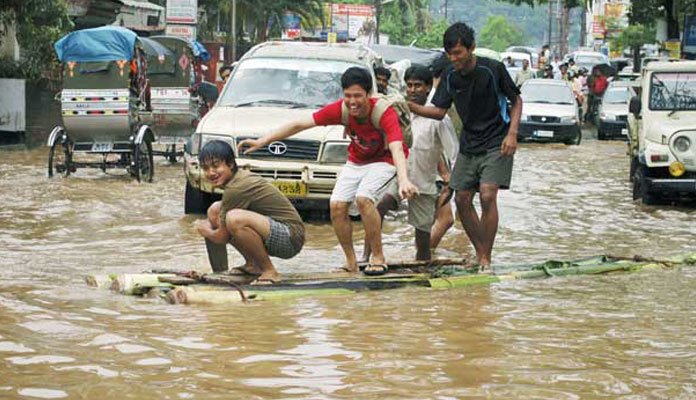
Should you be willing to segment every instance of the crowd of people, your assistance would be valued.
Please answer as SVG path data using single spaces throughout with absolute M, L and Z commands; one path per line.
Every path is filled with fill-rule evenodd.
M 416 259 L 430 261 L 434 249 L 454 222 L 452 198 L 460 221 L 476 253 L 476 259 L 464 268 L 489 270 L 498 226 L 497 198 L 499 191 L 510 188 L 522 104 L 519 89 L 501 62 L 475 56 L 476 46 L 473 29 L 461 21 L 449 27 L 444 34 L 443 42 L 449 63 L 429 68 L 413 64 L 405 73 L 406 93 L 400 100 L 398 93 L 389 93 L 390 70 L 376 69 L 377 94 L 373 95 L 372 72 L 360 67 L 350 67 L 341 76 L 342 98 L 318 110 L 312 115 L 289 123 L 262 137 L 242 140 L 238 145 L 239 155 L 252 152 L 314 126 L 343 125 L 350 142 L 347 161 L 338 177 L 330 199 L 330 211 L 333 228 L 345 256 L 345 263 L 339 271 L 358 273 L 363 260 L 365 274 L 380 275 L 388 271 L 381 235 L 382 221 L 386 213 L 398 208 L 403 199 L 408 202 L 408 223 L 415 228 Z M 219 246 L 230 244 L 244 257 L 245 263 L 227 273 L 254 275 L 257 284 L 276 283 L 281 279 L 270 257 L 290 258 L 299 253 L 304 245 L 304 228 L 297 212 L 289 201 L 267 181 L 247 171 L 237 169 L 234 150 L 225 141 L 211 141 L 204 146 L 199 155 L 199 161 L 206 177 L 213 185 L 224 189 L 222 200 L 213 204 L 208 211 L 208 219 L 197 221 L 196 227 L 205 240 Z M 365 233 L 365 249 L 362 259 L 358 259 L 354 246 L 349 211 L 353 204 L 357 205 Z M 480 215 L 474 206 L 474 197 L 478 194 L 481 206 Z M 457 133 L 449 115 L 455 116 L 459 128 Z
M 539 56 L 539 68 L 541 72 L 541 78 L 563 80 L 569 82 L 572 88 L 574 96 L 580 108 L 582 119 L 586 122 L 591 122 L 596 116 L 597 111 L 601 98 L 608 86 L 609 78 L 603 73 L 601 69 L 596 67 L 590 72 L 584 67 L 578 67 L 572 58 L 565 62 L 549 62 L 549 55 L 548 46 L 544 46 Z M 522 70 L 517 71 L 514 79 L 516 86 L 521 87 L 523 83 L 530 79 L 534 78 L 534 74 L 530 67 L 528 60 L 523 60 Z

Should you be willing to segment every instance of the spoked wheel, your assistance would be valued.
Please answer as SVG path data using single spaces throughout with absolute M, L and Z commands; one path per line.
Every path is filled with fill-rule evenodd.
M 69 176 L 72 171 L 72 143 L 64 136 L 61 138 L 57 138 L 51 146 L 49 151 L 48 160 L 48 177 L 51 178 L 55 175 L 60 175 Z
M 134 177 L 140 182 L 152 182 L 154 174 L 154 167 L 152 147 L 152 142 L 146 140 L 136 146 L 134 152 Z

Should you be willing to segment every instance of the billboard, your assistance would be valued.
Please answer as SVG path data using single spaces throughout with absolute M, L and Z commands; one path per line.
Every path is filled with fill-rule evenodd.
M 375 16 L 374 7 L 369 5 L 349 4 L 332 4 L 331 13 L 332 30 L 340 36 L 346 36 L 351 39 L 357 38 L 365 26 L 372 26 L 376 23 Z
M 169 36 L 173 36 L 180 37 L 192 40 L 196 40 L 196 26 L 194 25 L 172 24 L 168 24 L 165 30 L 165 34 Z
M 683 40 L 682 49 L 683 53 L 696 54 L 696 16 L 692 15 L 690 16 L 685 16 L 684 28 L 683 35 Z
M 167 0 L 166 9 L 166 23 L 168 24 L 172 23 L 177 24 L 197 24 L 197 16 L 198 0 Z

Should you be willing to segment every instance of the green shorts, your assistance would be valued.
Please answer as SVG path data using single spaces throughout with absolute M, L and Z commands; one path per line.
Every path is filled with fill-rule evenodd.
M 449 185 L 453 190 L 463 190 L 478 189 L 481 184 L 495 184 L 501 189 L 509 189 L 511 180 L 513 163 L 514 156 L 503 156 L 499 148 L 494 148 L 485 153 L 475 154 L 465 154 L 459 153 L 452 173 Z

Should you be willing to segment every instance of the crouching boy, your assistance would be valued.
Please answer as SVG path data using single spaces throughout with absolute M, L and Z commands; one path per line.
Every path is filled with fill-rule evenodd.
M 230 243 L 245 259 L 245 265 L 233 269 L 233 273 L 258 275 L 256 282 L 260 284 L 267 284 L 279 281 L 279 275 L 271 261 L 269 256 L 289 259 L 298 254 L 303 246 L 305 233 L 301 218 L 289 200 L 276 188 L 261 177 L 246 170 L 238 170 L 231 145 L 223 141 L 215 140 L 206 144 L 200 152 L 199 161 L 206 177 L 215 187 L 224 188 L 222 200 L 214 203 L 208 210 L 208 219 L 197 221 L 196 226 L 200 234 L 212 243 L 223 244 Z

